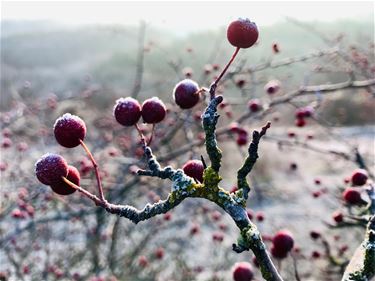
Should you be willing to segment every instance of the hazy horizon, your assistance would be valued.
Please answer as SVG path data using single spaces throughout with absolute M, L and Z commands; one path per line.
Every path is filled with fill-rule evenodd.
M 54 23 L 58 25 L 75 26 L 98 24 L 96 25 L 137 25 L 139 21 L 143 20 L 154 27 L 182 35 L 196 31 L 217 29 L 218 26 L 223 26 L 232 19 L 238 17 L 248 17 L 260 26 L 268 26 L 284 21 L 287 16 L 301 21 L 315 22 L 333 22 L 341 20 L 374 21 L 374 2 L 341 2 L 340 4 L 332 2 L 211 2 L 79 2 L 2 2 L 2 22 L 9 22 L 25 21 Z

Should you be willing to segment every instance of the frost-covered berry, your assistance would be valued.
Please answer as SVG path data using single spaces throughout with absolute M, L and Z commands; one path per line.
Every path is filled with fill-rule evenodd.
M 293 248 L 294 244 L 294 240 L 293 236 L 291 232 L 287 230 L 279 230 L 275 235 L 272 240 L 273 245 L 276 249 L 278 251 L 287 253 L 288 252 Z
M 199 88 L 198 84 L 194 81 L 190 79 L 185 79 L 181 81 L 175 86 L 175 87 L 173 91 L 173 96 L 176 103 L 180 108 L 184 109 L 188 109 L 194 107 L 199 101 L 200 96 L 199 95 Z
M 253 280 L 254 276 L 253 270 L 251 264 L 247 262 L 237 262 L 233 267 L 233 280 L 236 281 L 249 281 Z
M 40 182 L 46 185 L 50 185 L 58 183 L 62 180 L 62 177 L 66 177 L 68 174 L 68 165 L 65 159 L 61 156 L 56 154 L 49 153 L 44 155 L 36 162 L 35 167 L 35 172 L 37 177 Z
M 347 204 L 353 205 L 357 205 L 362 203 L 363 201 L 359 190 L 355 188 L 346 188 L 342 195 L 344 200 Z
M 57 183 L 51 185 L 52 190 L 56 193 L 62 195 L 69 195 L 75 192 L 77 190 L 76 189 L 67 184 L 65 181 L 62 180 Z M 73 166 L 68 165 L 68 174 L 66 177 L 67 179 L 78 186 L 80 185 L 80 175 L 78 170 Z
M 125 97 L 127 98 L 121 98 L 117 100 L 113 110 L 113 113 L 117 122 L 124 126 L 132 126 L 136 124 L 139 120 L 141 116 L 141 106 L 137 100 L 133 98 L 129 97 Z
M 231 45 L 240 48 L 248 48 L 255 44 L 258 38 L 259 34 L 258 29 L 255 23 L 250 21 L 249 19 L 243 19 L 239 18 L 239 19 L 231 22 L 228 27 L 227 32 L 227 38 Z
M 193 178 L 198 180 L 199 182 L 203 182 L 203 175 L 204 167 L 202 161 L 198 160 L 190 160 L 184 164 L 183 168 L 182 168 L 185 174 Z
M 367 171 L 363 169 L 356 169 L 353 173 L 351 177 L 351 179 L 353 186 L 361 186 L 365 184 L 366 184 L 368 177 Z
M 72 148 L 80 145 L 80 140 L 84 140 L 86 133 L 86 126 L 83 120 L 77 116 L 73 115 L 69 113 L 67 113 L 57 119 L 54 125 L 54 134 L 56 139 L 59 144 L 63 146 L 68 148 Z
M 142 105 L 142 117 L 144 122 L 146 123 L 153 124 L 161 122 L 165 117 L 166 115 L 166 107 L 162 101 L 157 97 L 153 97 L 144 101 Z

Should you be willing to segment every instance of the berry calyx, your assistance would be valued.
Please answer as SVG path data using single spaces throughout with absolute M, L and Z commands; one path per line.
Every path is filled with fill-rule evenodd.
M 290 231 L 286 230 L 281 230 L 276 233 L 272 240 L 273 246 L 275 247 L 275 251 L 285 252 L 286 253 L 293 249 L 294 244 L 294 240 L 293 236 Z
M 165 117 L 166 115 L 166 107 L 162 101 L 157 97 L 153 97 L 144 101 L 142 105 L 142 108 L 141 112 L 143 120 L 146 123 L 153 124 L 161 122 Z
M 69 195 L 75 192 L 77 190 L 76 189 L 72 187 L 64 181 L 62 179 L 60 182 L 51 185 L 51 189 L 56 193 L 62 195 Z M 68 165 L 68 173 L 66 177 L 67 179 L 73 183 L 78 186 L 80 185 L 80 174 L 78 170 L 73 166 Z
M 189 79 L 185 79 L 181 81 L 175 86 L 175 87 L 173 91 L 173 96 L 176 103 L 180 108 L 185 109 L 189 109 L 195 106 L 199 101 L 200 96 L 199 93 L 199 88 L 198 84 L 194 81 Z
M 363 203 L 360 192 L 357 189 L 353 188 L 347 188 L 343 193 L 343 198 L 346 203 L 352 205 L 358 205 Z
M 233 267 L 233 280 L 236 281 L 251 281 L 254 277 L 254 275 L 252 267 L 250 263 L 246 262 L 237 262 Z
M 361 186 L 365 184 L 366 184 L 368 177 L 367 171 L 363 169 L 358 169 L 354 171 L 351 177 L 351 179 L 353 186 Z
M 83 120 L 77 116 L 73 115 L 69 113 L 67 113 L 57 119 L 54 125 L 54 134 L 56 139 L 59 144 L 63 146 L 68 148 L 72 148 L 80 145 L 80 141 L 84 140 L 86 133 L 86 126 Z
M 238 48 L 248 48 L 255 44 L 258 38 L 259 34 L 258 29 L 255 23 L 250 21 L 249 19 L 245 19 L 239 18 L 239 19 L 231 22 L 228 27 L 227 32 L 227 38 L 231 45 Z
M 61 182 L 62 178 L 68 176 L 68 165 L 65 159 L 61 156 L 56 154 L 49 153 L 44 155 L 36 162 L 35 167 L 35 172 L 37 177 L 40 182 L 46 185 L 52 185 Z
M 132 126 L 136 124 L 139 120 L 141 116 L 141 106 L 137 100 L 133 98 L 129 97 L 125 97 L 127 98 L 121 98 L 117 100 L 113 110 L 113 113 L 117 122 L 124 126 Z
M 186 175 L 195 179 L 202 183 L 203 181 L 203 176 L 204 166 L 201 160 L 190 160 L 186 162 L 182 168 L 184 172 Z

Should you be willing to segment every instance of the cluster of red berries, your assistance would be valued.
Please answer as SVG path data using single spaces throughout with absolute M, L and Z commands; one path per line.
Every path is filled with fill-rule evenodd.
M 368 177 L 367 171 L 363 169 L 356 169 L 352 174 L 351 178 L 351 182 L 352 186 L 345 189 L 342 195 L 344 201 L 349 205 L 360 205 L 364 203 L 364 201 L 361 196 L 361 191 L 359 187 L 365 185 L 367 181 Z
M 37 177 L 40 182 L 51 187 L 54 192 L 61 195 L 68 195 L 74 193 L 76 189 L 67 184 L 63 179 L 64 177 L 79 187 L 80 181 L 80 173 L 75 167 L 68 165 L 65 159 L 61 156 L 56 154 L 49 153 L 42 156 L 35 164 L 35 172 Z M 86 135 L 86 127 L 84 121 L 77 116 L 67 113 L 57 119 L 54 125 L 54 134 L 58 143 L 64 147 L 71 148 L 76 147 L 82 143 Z
M 230 126 L 230 131 L 233 133 L 237 134 L 237 136 L 236 141 L 238 146 L 243 146 L 247 144 L 248 142 L 248 133 L 245 129 L 240 127 L 238 124 L 239 123 L 232 123 Z
M 142 116 L 144 122 L 150 124 L 155 124 L 161 122 L 165 118 L 166 114 L 166 107 L 162 101 L 159 98 L 155 97 L 145 100 L 141 106 L 139 102 L 136 99 L 129 97 L 118 99 L 114 107 L 113 113 L 117 122 L 124 126 L 132 126 L 136 124 Z
M 298 127 L 304 127 L 306 124 L 306 118 L 312 117 L 314 113 L 314 108 L 310 106 L 305 106 L 307 107 L 300 108 L 296 110 L 295 115 L 296 119 L 295 121 L 295 125 Z

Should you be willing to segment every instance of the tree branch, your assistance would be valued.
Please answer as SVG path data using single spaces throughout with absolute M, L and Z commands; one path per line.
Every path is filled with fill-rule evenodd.
M 247 181 L 246 176 L 250 173 L 258 158 L 258 145 L 261 138 L 265 135 L 268 128 L 270 128 L 271 124 L 270 122 L 266 122 L 268 123 L 262 128 L 260 133 L 254 129 L 252 142 L 250 144 L 248 150 L 248 155 L 242 167 L 238 170 L 237 175 L 237 180 L 238 194 L 243 197 L 245 204 L 248 197 L 248 193 L 250 192 L 250 187 Z
M 217 107 L 223 100 L 223 96 L 217 96 L 212 99 L 206 109 L 202 117 L 203 123 L 203 127 L 206 136 L 205 140 L 206 150 L 208 154 L 211 161 L 211 165 L 214 171 L 218 172 L 221 166 L 221 161 L 222 155 L 220 150 L 217 144 L 216 136 L 215 134 L 216 126 L 219 116 L 217 113 Z
M 343 276 L 342 281 L 365 281 L 370 280 L 375 274 L 375 216 L 372 216 L 369 222 L 367 227 L 365 240 L 362 243 L 357 249 L 355 253 L 345 271 Z

